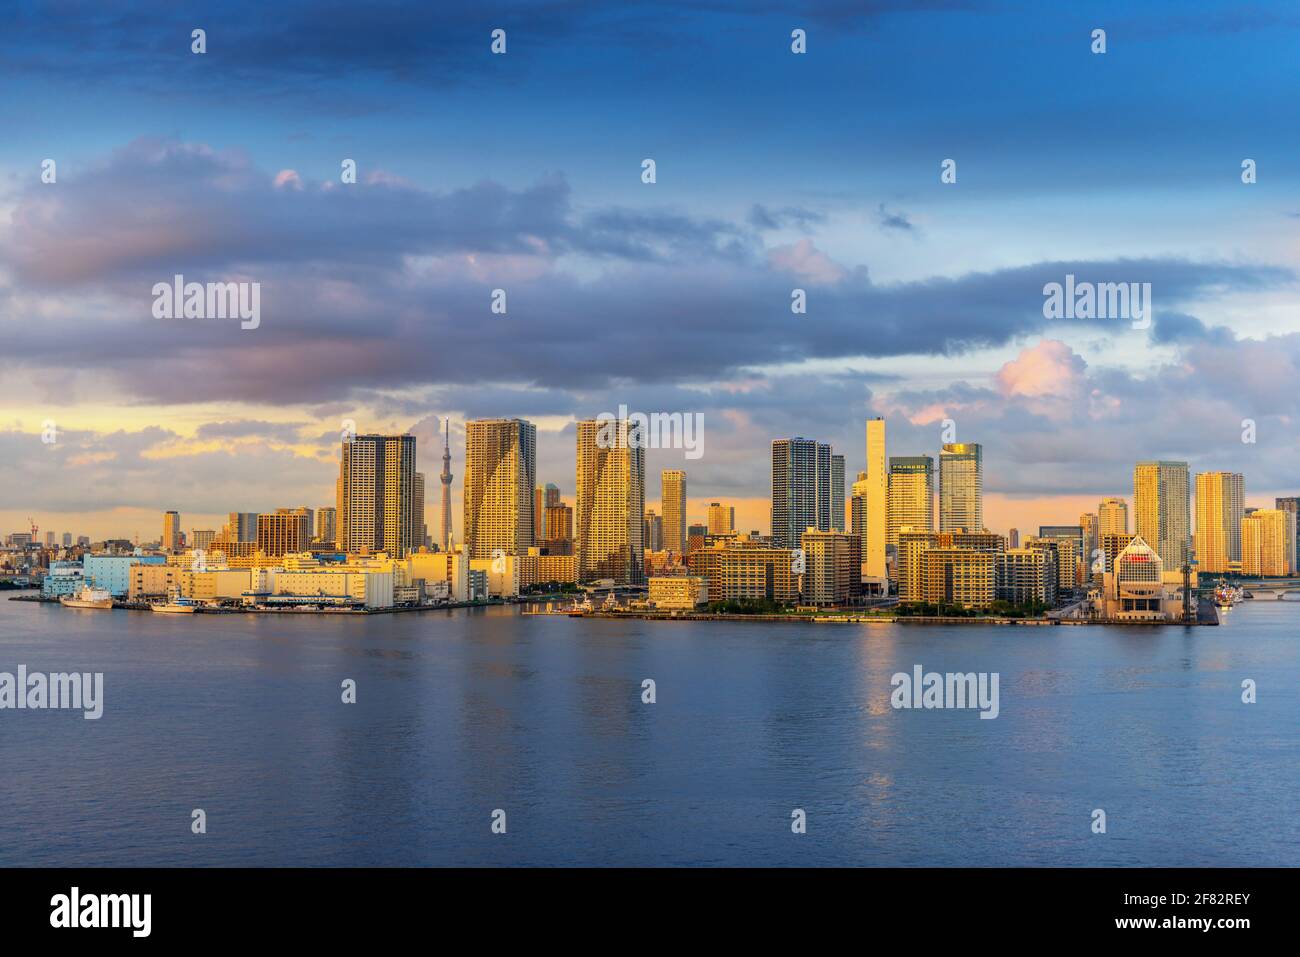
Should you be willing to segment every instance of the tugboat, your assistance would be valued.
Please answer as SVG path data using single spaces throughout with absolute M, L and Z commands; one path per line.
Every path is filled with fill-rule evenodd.
M 91 609 L 110 609 L 114 606 L 111 593 L 106 590 L 94 588 L 89 585 L 83 585 L 79 592 L 72 595 L 60 597 L 59 601 L 63 606 L 68 607 Z

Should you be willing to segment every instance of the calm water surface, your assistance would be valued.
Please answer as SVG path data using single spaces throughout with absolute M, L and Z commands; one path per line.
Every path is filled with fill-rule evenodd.
M 105 716 L 88 722 L 77 712 L 0 710 L 0 865 L 1300 865 L 1300 603 L 1247 602 L 1216 628 L 1019 628 L 623 622 L 524 617 L 509 609 L 338 618 L 81 611 L 0 598 L 0 671 L 104 671 Z M 918 664 L 931 671 L 1000 672 L 1000 718 L 980 721 L 975 711 L 895 711 L 889 706 L 890 675 Z M 207 811 L 208 834 L 189 832 L 193 808 Z M 1107 811 L 1108 834 L 1089 832 L 1094 807 Z M 807 811 L 807 834 L 790 833 L 793 808 Z M 1245 677 L 1258 683 L 1258 704 L 1240 703 Z M 345 677 L 359 685 L 356 705 L 339 701 Z M 508 834 L 491 834 L 491 813 L 506 810 Z M 642 679 L 657 683 L 657 704 L 641 704 Z

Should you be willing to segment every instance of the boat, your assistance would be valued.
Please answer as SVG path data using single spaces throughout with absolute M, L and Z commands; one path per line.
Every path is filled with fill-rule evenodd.
M 1242 601 L 1245 593 L 1241 587 L 1221 584 L 1214 589 L 1214 602 L 1216 607 L 1221 610 L 1229 610 L 1234 606 Z
M 61 604 L 67 607 L 91 609 L 111 609 L 113 605 L 113 599 L 111 594 L 108 590 L 94 588 L 85 584 L 80 590 L 72 595 L 62 596 L 59 600 Z
M 167 602 L 151 604 L 150 609 L 154 613 L 177 614 L 190 614 L 195 612 L 200 604 L 191 599 L 184 598 L 174 591 Z

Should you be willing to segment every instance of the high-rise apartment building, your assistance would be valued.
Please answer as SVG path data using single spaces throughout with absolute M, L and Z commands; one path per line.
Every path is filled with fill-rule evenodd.
M 425 495 L 426 487 L 424 473 L 416 471 L 413 477 L 413 520 L 415 532 L 412 548 L 424 547 L 428 537 L 428 533 L 425 514 Z
M 1241 525 L 1244 514 L 1244 476 L 1240 473 L 1215 471 L 1198 473 L 1196 477 L 1196 498 L 1195 555 L 1199 572 L 1223 574 L 1230 570 L 1230 566 L 1242 562 Z
M 257 550 L 268 556 L 274 557 L 306 551 L 311 538 L 312 517 L 308 508 L 278 508 L 272 513 L 262 513 L 258 515 L 257 534 Z
M 686 474 L 683 470 L 668 469 L 661 472 L 661 508 L 664 532 L 664 548 L 676 555 L 685 555 L 687 545 L 686 496 Z
M 845 533 L 846 508 L 845 493 L 845 456 L 841 454 L 832 454 L 831 459 L 831 531 Z
M 1129 530 L 1128 507 L 1125 499 L 1116 497 L 1107 497 L 1100 502 L 1098 511 L 1099 535 L 1114 534 L 1122 535 L 1127 534 Z
M 1244 517 L 1241 524 L 1241 539 L 1242 547 L 1241 574 L 1248 576 L 1287 576 L 1294 570 L 1291 561 L 1292 552 L 1288 535 L 1288 514 L 1279 509 L 1255 509 Z
M 1300 570 L 1300 536 L 1297 532 L 1297 524 L 1300 520 L 1300 497 L 1280 497 L 1275 499 L 1275 508 L 1286 513 L 1289 517 L 1288 523 L 1291 539 L 1291 567 L 1293 571 Z
M 524 555 L 535 540 L 535 495 L 536 428 L 532 423 L 518 418 L 468 421 L 466 425 L 466 461 L 463 485 L 463 544 L 472 561 L 496 558 L 499 552 L 508 555 Z
M 713 535 L 723 535 L 732 533 L 735 529 L 735 510 L 733 506 L 724 505 L 713 501 L 709 506 L 707 516 L 708 534 Z
M 1081 513 L 1079 520 L 1079 525 L 1082 530 L 1084 577 L 1089 578 L 1095 574 L 1100 574 L 1101 563 L 1097 561 L 1099 557 L 1100 541 L 1100 524 L 1099 515 L 1092 513 Z
M 944 444 L 940 454 L 939 531 L 950 531 L 960 528 L 977 531 L 983 529 L 982 496 L 982 447 L 978 443 Z
M 652 509 L 648 509 L 645 516 L 645 550 L 657 553 L 663 549 L 663 526 L 662 517 Z
M 809 528 L 829 532 L 831 523 L 831 446 L 805 438 L 791 438 L 772 441 L 772 499 L 771 524 L 773 545 L 780 548 L 799 548 L 802 535 Z
M 180 516 L 177 511 L 166 511 L 163 515 L 163 526 L 161 544 L 163 550 L 169 552 L 179 552 L 181 545 Z
M 934 530 L 933 508 L 934 488 L 934 464 L 932 456 L 889 457 L 886 544 L 897 548 L 899 528 L 910 526 L 914 529 L 930 531 Z
M 1191 544 L 1189 472 L 1187 462 L 1169 461 L 1138 462 L 1134 471 L 1135 534 L 1157 551 L 1165 570 L 1177 571 L 1190 560 Z
M 337 545 L 337 507 L 321 507 L 316 510 L 316 517 L 315 538 L 322 543 Z
M 851 488 L 850 511 L 850 533 L 858 537 L 860 541 L 860 554 L 865 554 L 866 546 L 867 485 L 867 473 L 863 471 L 858 473 L 857 478 Z
M 888 534 L 888 471 L 886 449 L 886 422 L 881 416 L 866 421 L 865 548 L 862 555 L 862 575 L 880 586 L 887 583 L 887 567 L 886 550 Z
M 418 535 L 415 520 L 415 485 L 416 438 L 412 435 L 372 435 L 356 435 L 342 443 L 339 479 L 337 485 L 336 522 L 341 549 L 350 553 L 384 552 L 396 558 L 405 556 L 416 546 Z
M 629 439 L 629 420 L 597 419 L 577 422 L 576 489 L 575 524 L 578 580 L 611 579 L 620 584 L 644 584 L 645 447 L 643 442 Z

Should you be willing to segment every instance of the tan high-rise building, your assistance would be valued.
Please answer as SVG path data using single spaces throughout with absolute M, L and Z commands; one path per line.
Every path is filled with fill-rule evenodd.
M 1275 509 L 1258 509 L 1245 516 L 1241 523 L 1241 574 L 1248 576 L 1285 576 L 1293 573 L 1287 516 L 1285 512 Z
M 934 488 L 933 484 L 934 462 L 931 456 L 889 457 L 889 471 L 887 501 L 887 545 L 897 547 L 899 528 L 908 527 L 918 530 L 934 531 L 933 506 Z
M 1241 531 L 1244 514 L 1244 478 L 1241 473 L 1223 472 L 1205 472 L 1196 474 L 1196 507 L 1195 552 L 1199 573 L 1227 573 L 1231 565 L 1242 561 Z
M 163 550 L 169 552 L 179 552 L 181 544 L 180 514 L 176 511 L 166 511 L 163 515 L 163 526 L 161 544 Z
M 278 508 L 272 513 L 262 513 L 258 515 L 257 530 L 257 550 L 267 556 L 274 557 L 301 552 L 307 549 L 311 539 L 312 514 L 308 508 Z
M 723 535 L 732 533 L 735 529 L 735 512 L 734 507 L 721 504 L 722 503 L 714 502 L 709 505 L 707 516 L 708 531 L 710 535 Z
M 420 472 L 415 472 L 413 488 L 413 519 L 415 534 L 412 547 L 424 547 L 428 537 L 428 533 L 425 515 L 425 475 Z
M 1111 534 L 1122 535 L 1129 533 L 1128 507 L 1125 499 L 1116 497 L 1107 497 L 1100 502 L 1098 511 L 1099 535 Z
M 628 420 L 611 419 L 581 420 L 577 424 L 575 525 L 578 581 L 611 579 L 620 584 L 644 584 L 645 451 L 643 442 L 629 439 Z M 684 476 L 677 506 L 684 507 Z M 669 532 L 665 521 L 665 538 Z
M 498 551 L 508 555 L 523 555 L 535 541 L 535 468 L 536 430 L 533 424 L 521 419 L 493 419 L 466 422 L 466 463 L 463 484 L 463 528 L 464 546 L 472 561 L 496 558 Z
M 1135 533 L 1160 555 L 1164 570 L 1179 571 L 1190 559 L 1191 543 L 1189 471 L 1187 462 L 1167 461 L 1138 462 L 1134 471 L 1134 494 Z
M 943 444 L 940 457 L 939 528 L 941 532 L 963 528 L 974 531 L 983 530 L 982 499 L 982 447 L 978 444 Z
M 1098 514 L 1088 513 L 1082 513 L 1079 518 L 1079 526 L 1082 532 L 1083 555 L 1081 556 L 1083 567 L 1083 577 L 1085 581 L 1101 573 L 1101 565 L 1099 552 L 1100 546 L 1100 522 Z
M 881 416 L 866 422 L 865 549 L 862 555 L 862 573 L 864 577 L 882 583 L 887 581 L 886 551 L 888 528 L 887 498 L 888 492 L 888 474 L 886 452 L 886 423 Z
M 545 520 L 546 496 L 545 486 L 536 486 L 534 494 L 534 541 L 544 540 L 547 536 Z
M 315 538 L 322 543 L 337 545 L 337 507 L 321 507 L 316 510 L 316 523 Z
M 665 549 L 679 556 L 685 553 L 687 545 L 686 522 L 686 473 L 681 470 L 663 470 L 661 477 L 661 512 L 663 520 L 663 543 Z
M 348 553 L 384 552 L 395 558 L 403 557 L 415 547 L 418 535 L 415 520 L 415 484 L 416 436 L 404 435 L 358 435 L 343 442 L 337 491 L 336 518 L 340 548 Z

